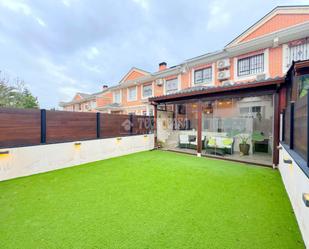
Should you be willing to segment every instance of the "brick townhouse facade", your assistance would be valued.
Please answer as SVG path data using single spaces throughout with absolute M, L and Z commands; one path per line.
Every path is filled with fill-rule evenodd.
M 205 54 L 186 60 L 180 64 L 169 68 L 165 62 L 160 63 L 157 72 L 152 73 L 133 67 L 121 80 L 118 85 L 104 88 L 102 92 L 90 95 L 77 93 L 71 102 L 60 103 L 64 110 L 73 111 L 90 111 L 125 114 L 132 113 L 140 115 L 153 114 L 153 106 L 149 103 L 148 98 L 174 93 L 178 91 L 199 86 L 209 86 L 232 85 L 238 83 L 280 77 L 284 76 L 293 61 L 309 59 L 309 6 L 278 6 L 271 11 L 233 40 L 220 51 Z

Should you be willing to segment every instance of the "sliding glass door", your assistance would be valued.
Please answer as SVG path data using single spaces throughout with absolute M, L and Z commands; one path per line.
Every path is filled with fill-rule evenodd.
M 273 128 L 273 99 L 272 95 L 266 95 L 264 96 L 256 96 L 233 98 L 225 98 L 208 101 L 203 101 L 202 114 L 202 139 L 205 141 L 203 154 L 229 158 L 236 160 L 247 161 L 272 165 Z

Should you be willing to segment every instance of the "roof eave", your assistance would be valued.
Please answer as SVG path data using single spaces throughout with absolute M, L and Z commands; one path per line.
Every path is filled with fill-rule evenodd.
M 168 102 L 168 101 L 172 100 L 176 100 L 179 98 L 196 97 L 196 96 L 212 94 L 217 93 L 229 92 L 239 90 L 246 89 L 255 88 L 272 85 L 279 85 L 283 83 L 285 78 L 281 77 L 282 78 L 278 78 L 271 80 L 267 80 L 255 83 L 239 84 L 234 84 L 230 86 L 223 87 L 219 87 L 193 91 L 186 93 L 179 93 L 167 95 L 151 98 L 148 100 L 152 103 Z

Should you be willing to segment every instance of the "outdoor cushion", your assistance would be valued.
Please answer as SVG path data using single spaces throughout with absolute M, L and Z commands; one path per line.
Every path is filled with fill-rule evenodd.
M 216 139 L 213 137 L 211 137 L 208 142 L 208 145 L 212 147 L 215 147 L 216 145 Z
M 222 137 L 215 137 L 216 143 L 216 147 L 219 148 L 225 148 L 225 146 L 223 142 L 224 138 Z
M 179 139 L 181 144 L 189 144 L 189 136 L 187 135 L 179 135 Z
M 216 136 L 212 136 L 214 137 L 210 137 L 207 145 L 210 147 L 222 148 L 232 148 L 233 140 L 232 138 L 222 137 Z
M 233 144 L 233 139 L 229 138 L 224 138 L 223 140 L 223 144 L 226 146 L 231 146 L 232 142 Z
M 190 144 L 195 145 L 197 145 L 197 140 L 190 142 Z
M 189 135 L 189 141 L 192 142 L 196 141 L 196 136 L 194 135 Z

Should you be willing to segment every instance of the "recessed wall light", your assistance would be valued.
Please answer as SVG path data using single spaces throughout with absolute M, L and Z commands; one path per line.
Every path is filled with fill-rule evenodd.
M 309 193 L 304 193 L 303 196 L 303 200 L 307 208 L 308 206 L 309 208 Z

